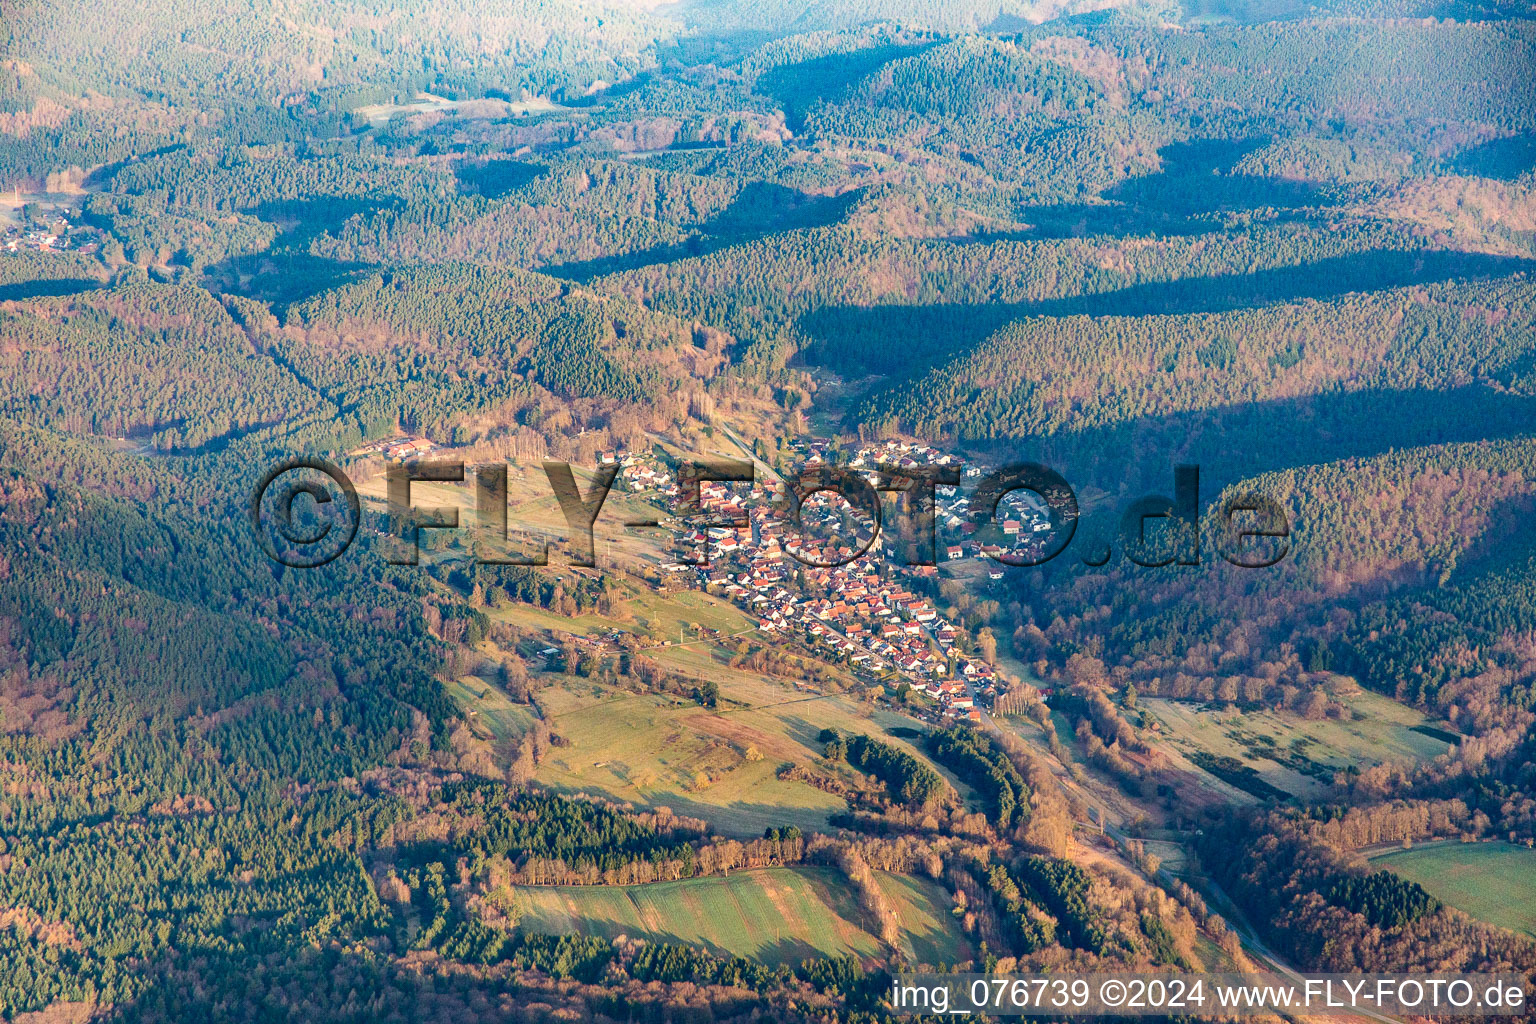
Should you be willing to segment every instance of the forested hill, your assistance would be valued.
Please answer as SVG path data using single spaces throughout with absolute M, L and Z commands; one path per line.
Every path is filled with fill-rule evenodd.
M 507 93 L 579 99 L 598 80 L 613 82 L 646 67 L 645 53 L 676 35 L 677 26 L 634 5 L 573 0 L 536 3 L 482 4 L 435 9 L 412 2 L 374 4 L 309 1 L 278 6 L 254 0 L 174 0 L 168 3 L 132 1 L 97 10 L 65 3 L 29 4 L 7 13 L 8 56 L 37 73 L 40 87 L 204 105 L 215 100 L 276 107 L 315 91 L 330 95 L 333 109 L 377 101 L 407 87 L 442 86 L 459 74 L 461 83 L 498 81 Z M 472 66 L 464 58 L 472 51 L 477 57 Z

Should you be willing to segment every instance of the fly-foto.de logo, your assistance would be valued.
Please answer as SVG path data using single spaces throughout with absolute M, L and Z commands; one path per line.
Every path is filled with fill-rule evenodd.
M 1227 563 L 1248 569 L 1278 564 L 1289 552 L 1291 527 L 1283 508 L 1270 498 L 1252 493 L 1226 494 L 1215 508 L 1202 510 L 1198 466 L 1173 466 L 1173 494 L 1143 496 L 1119 510 L 1114 529 L 1083 537 L 1078 527 L 1084 514 L 1075 491 L 1061 473 L 1036 463 L 1017 463 L 986 472 L 968 492 L 960 489 L 962 471 L 956 465 L 807 466 L 758 490 L 758 465 L 750 460 L 697 458 L 678 461 L 669 523 L 657 518 L 602 517 L 620 467 L 602 464 L 581 484 L 570 463 L 549 460 L 541 464 L 545 480 L 561 514 L 570 563 L 595 567 L 598 529 L 675 530 L 681 564 L 707 567 L 712 537 L 762 535 L 768 523 L 784 554 L 804 565 L 825 568 L 847 564 L 873 551 L 892 527 L 904 539 L 905 565 L 932 566 L 961 549 L 1010 567 L 1041 566 L 1071 549 L 1087 566 L 1105 565 L 1118 551 L 1133 564 L 1148 567 L 1201 565 L 1203 534 Z M 485 563 L 536 566 L 550 564 L 550 536 L 517 529 L 509 521 L 507 463 L 468 467 L 460 460 L 391 463 L 386 473 L 386 514 L 380 518 L 383 559 L 399 566 L 419 564 L 422 531 L 462 531 L 472 558 Z M 354 543 L 365 520 L 357 489 L 345 471 L 323 458 L 294 458 L 274 466 L 259 479 L 251 495 L 248 514 L 258 542 L 270 558 L 292 568 L 317 568 L 339 557 Z M 831 494 L 859 517 L 844 543 L 820 544 L 811 539 L 810 499 Z M 474 494 L 472 513 L 466 517 L 459 506 L 418 504 L 419 484 L 470 484 Z M 940 546 L 941 495 L 952 503 L 944 513 L 950 527 L 962 518 L 971 537 L 1001 534 L 998 542 Z M 1029 498 L 1035 522 L 1024 538 L 1001 543 L 1019 532 L 1006 504 L 1018 494 Z M 732 488 L 749 493 L 722 499 Z

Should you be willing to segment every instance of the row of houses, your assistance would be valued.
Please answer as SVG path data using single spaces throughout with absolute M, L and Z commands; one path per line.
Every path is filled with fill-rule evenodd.
M 674 476 L 664 467 L 648 461 L 633 461 L 623 465 L 618 478 L 626 488 L 632 492 L 644 494 L 649 493 L 672 498 L 677 497 L 679 492 Z
M 407 461 L 441 450 L 443 446 L 423 436 L 410 436 L 406 435 L 376 440 L 357 448 L 352 454 L 357 455 L 379 454 L 395 461 Z

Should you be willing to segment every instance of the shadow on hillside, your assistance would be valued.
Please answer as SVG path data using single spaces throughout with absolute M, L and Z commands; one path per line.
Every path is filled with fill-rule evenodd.
M 69 296 L 96 290 L 103 286 L 101 282 L 86 278 L 24 281 L 0 286 L 0 301 Z
M 1271 22 L 1300 20 L 1312 15 L 1313 9 L 1301 0 L 1195 0 L 1182 6 L 1182 23 L 1194 25 L 1225 24 L 1251 25 Z
M 652 248 L 637 252 L 542 268 L 541 273 L 580 281 L 645 266 L 704 256 L 728 247 L 758 240 L 779 232 L 830 226 L 841 221 L 862 196 L 864 190 L 858 189 L 834 196 L 813 195 L 768 182 L 753 182 L 745 187 L 724 211 L 696 228 L 698 233 L 678 244 Z
M 486 199 L 499 200 L 548 173 L 548 168 L 511 159 L 494 159 L 481 164 L 461 163 L 454 165 L 454 174 L 462 190 L 476 192 Z
M 1220 216 L 1265 211 L 1268 222 L 1311 220 L 1344 201 L 1352 189 L 1270 177 L 1229 173 L 1228 169 L 1244 156 L 1269 142 L 1264 137 L 1235 140 L 1204 140 L 1171 144 L 1160 149 L 1161 173 L 1129 178 L 1100 194 L 1100 202 L 1034 206 L 1021 209 L 1017 216 L 1030 228 L 999 237 L 1026 239 L 1097 236 L 1188 235 L 1220 230 Z
M 578 785 L 549 781 L 544 784 L 550 790 L 564 796 L 576 798 L 595 795 L 620 802 L 633 802 L 636 806 L 651 807 L 665 806 L 678 816 L 702 818 L 710 823 L 713 831 L 723 836 L 744 840 L 761 838 L 766 828 L 797 824 L 804 828 L 810 824 L 822 827 L 827 812 L 820 808 L 790 808 L 774 803 L 755 803 L 739 800 L 728 803 L 705 803 L 681 793 L 656 791 L 645 794 L 619 783 L 609 786 L 593 783 Z
M 801 362 L 825 366 L 848 376 L 919 372 L 946 356 L 968 350 L 1011 321 L 1029 317 L 1170 315 L 1219 312 L 1308 299 L 1324 300 L 1351 293 L 1469 278 L 1499 278 L 1536 270 L 1536 259 L 1456 252 L 1375 250 L 1301 265 L 1254 272 L 1141 284 L 1112 291 L 1013 304 L 829 307 L 810 312 L 799 320 L 799 328 L 813 341 L 801 352 Z
M 724 67 L 739 61 L 779 36 L 767 28 L 706 27 L 695 24 L 690 31 L 670 39 L 652 44 L 659 64 L 663 67 L 679 65 L 693 67 L 712 63 L 719 67 Z M 683 13 L 691 5 L 679 4 L 679 13 Z M 649 78 L 646 74 L 635 75 L 635 81 Z
M 312 255 L 305 251 L 283 248 L 226 260 L 206 268 L 201 284 L 211 291 L 233 293 L 266 302 L 276 312 L 328 290 L 345 285 L 379 269 L 375 265 L 338 261 Z
M 135 152 L 132 156 L 96 167 L 88 173 L 84 181 L 84 186 L 90 189 L 105 189 L 109 187 L 119 172 L 130 165 L 152 161 L 159 157 L 183 150 L 191 151 L 189 147 L 179 142 L 142 152 Z
M 296 247 L 305 247 L 315 238 L 324 233 L 337 231 L 353 216 L 365 216 L 381 210 L 401 206 L 400 201 L 392 196 L 382 200 L 324 196 L 297 200 L 280 200 L 263 203 L 248 211 L 260 220 L 277 225 L 279 232 L 274 244 Z
M 1061 472 L 1081 495 L 1088 489 L 1122 495 L 1171 492 L 1175 463 L 1200 465 L 1202 496 L 1214 496 L 1221 487 L 1266 473 L 1354 458 L 1370 458 L 1420 447 L 1505 439 L 1529 435 L 1536 420 L 1536 397 L 1517 395 L 1482 386 L 1469 386 L 1445 391 L 1372 389 L 1326 393 L 1136 418 L 1110 426 L 1064 431 L 1052 435 L 965 442 L 966 447 L 981 449 L 998 461 L 1040 461 Z M 1422 467 L 1430 456 L 1404 455 Z
M 857 83 L 890 62 L 918 54 L 933 44 L 906 46 L 892 44 L 829 55 L 775 68 L 761 75 L 753 87 L 756 91 L 771 98 L 783 108 L 787 127 L 797 133 L 804 130 L 808 113 L 819 103 L 839 101 Z
M 200 283 L 211 291 L 238 294 L 269 303 L 275 311 L 356 279 L 360 274 L 377 269 L 371 264 L 340 261 L 313 255 L 308 251 L 312 241 L 323 233 L 337 231 L 351 216 L 366 215 L 393 205 L 394 201 L 323 197 L 301 200 L 285 200 L 261 204 L 250 211 L 255 217 L 278 226 L 278 234 L 267 251 L 224 259 L 205 268 Z
M 1536 167 L 1536 133 L 1527 133 L 1489 140 L 1460 153 L 1448 163 L 1448 168 L 1455 173 L 1473 175 L 1511 181 Z
M 786 735 L 806 748 L 810 753 L 818 755 L 822 753 L 826 743 L 819 738 L 824 725 L 815 723 L 797 715 L 795 716 L 786 716 L 781 719 L 786 728 Z

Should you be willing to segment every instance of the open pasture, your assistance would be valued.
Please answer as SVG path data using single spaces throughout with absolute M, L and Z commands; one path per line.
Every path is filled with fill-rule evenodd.
M 680 813 L 704 818 L 723 833 L 755 837 L 768 827 L 788 824 L 824 829 L 828 814 L 845 809 L 843 799 L 805 783 L 778 779 L 779 768 L 791 763 L 811 766 L 822 752 L 821 729 L 831 727 L 845 733 L 861 732 L 916 752 L 905 733 L 919 724 L 903 715 L 874 709 L 846 695 L 818 695 L 739 672 L 721 688 L 719 706 L 710 710 L 683 696 L 631 692 L 568 676 L 540 691 L 537 698 L 548 723 L 567 745 L 552 750 L 537 772 L 538 781 L 559 791 L 596 793 L 646 806 L 665 805 Z
M 640 937 L 701 947 L 721 955 L 738 955 L 769 963 L 792 963 L 808 957 L 853 954 L 867 959 L 883 952 L 874 921 L 854 900 L 850 884 L 835 870 L 823 868 L 772 868 L 672 882 L 632 886 L 550 887 L 516 887 L 510 897 L 522 929 L 537 933 Z M 934 883 L 913 877 L 879 874 L 879 883 L 898 913 L 902 926 L 901 953 L 919 963 L 950 963 L 973 955 L 948 910 L 945 893 Z
M 1451 841 L 1421 845 L 1407 850 L 1385 852 L 1373 858 L 1373 867 L 1384 868 L 1418 884 L 1440 900 L 1472 916 L 1498 926 L 1536 936 L 1536 850 L 1503 842 L 1466 843 Z
M 1449 743 L 1413 729 L 1425 723 L 1424 715 L 1381 695 L 1357 689 L 1340 689 L 1336 695 L 1349 711 L 1343 718 L 1312 721 L 1286 711 L 1251 710 L 1145 697 L 1139 703 L 1149 722 L 1156 724 L 1160 745 L 1178 761 L 1205 769 L 1200 776 L 1235 800 L 1255 800 L 1270 787 L 1285 794 L 1304 796 L 1318 793 L 1333 780 L 1335 773 L 1351 766 L 1368 767 L 1388 761 L 1423 761 L 1448 751 Z

